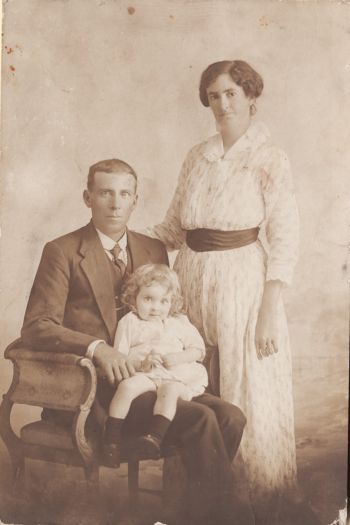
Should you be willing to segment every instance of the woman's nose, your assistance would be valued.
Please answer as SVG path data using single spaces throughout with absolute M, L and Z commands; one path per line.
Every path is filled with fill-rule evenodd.
M 220 105 L 222 110 L 224 111 L 228 109 L 228 101 L 226 97 L 224 96 L 223 95 L 220 99 Z

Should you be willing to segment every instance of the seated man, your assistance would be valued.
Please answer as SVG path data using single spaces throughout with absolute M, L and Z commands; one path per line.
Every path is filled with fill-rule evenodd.
M 86 189 L 83 194 L 84 202 L 91 210 L 92 219 L 89 224 L 46 244 L 29 298 L 21 334 L 23 342 L 37 349 L 41 349 L 87 355 L 102 371 L 109 381 L 101 382 L 98 389 L 100 399 L 106 407 L 115 389 L 113 385 L 136 372 L 127 357 L 113 350 L 113 342 L 118 321 L 125 312 L 118 300 L 124 276 L 145 263 L 168 263 L 167 253 L 161 242 L 127 229 L 127 222 L 137 202 L 137 176 L 133 169 L 121 160 L 112 159 L 99 162 L 90 167 Z M 230 523 L 231 517 L 227 502 L 230 500 L 231 464 L 239 445 L 246 419 L 238 408 L 209 394 L 203 394 L 190 402 L 179 401 L 176 415 L 167 433 L 166 443 L 176 445 L 180 450 L 188 476 L 190 496 L 190 515 L 194 523 L 213 523 L 211 516 L 215 516 L 215 522 L 225 523 L 225 513 Z M 154 393 L 148 393 L 140 396 L 134 401 L 125 424 L 126 431 L 142 435 L 150 418 L 155 398 Z

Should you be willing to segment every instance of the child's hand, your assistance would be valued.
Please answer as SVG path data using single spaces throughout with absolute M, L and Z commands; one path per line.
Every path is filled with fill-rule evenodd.
M 146 357 L 142 362 L 142 371 L 147 372 L 149 372 L 152 368 L 154 366 L 163 364 L 163 360 L 161 354 L 157 353 L 153 350 L 146 356 Z
M 183 355 L 179 352 L 180 353 L 170 353 L 162 356 L 163 365 L 167 368 L 171 368 L 171 367 L 179 364 L 182 362 L 181 355 Z

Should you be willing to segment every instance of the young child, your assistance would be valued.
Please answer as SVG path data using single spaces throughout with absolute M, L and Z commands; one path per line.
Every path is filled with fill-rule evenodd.
M 109 416 L 106 422 L 104 441 L 104 452 L 111 464 L 118 465 L 120 457 L 121 430 L 133 400 L 144 392 L 155 391 L 157 395 L 152 418 L 150 422 L 148 434 L 138 438 L 135 452 L 145 458 L 159 459 L 161 443 L 176 413 L 177 399 L 189 400 L 203 393 L 208 383 L 206 368 L 196 361 L 203 360 L 205 353 L 204 342 L 198 331 L 181 312 L 182 301 L 179 283 L 176 273 L 164 264 L 148 264 L 138 268 L 127 280 L 121 299 L 131 310 L 118 323 L 114 346 L 116 350 L 128 356 L 138 372 L 133 376 L 120 382 L 109 406 Z

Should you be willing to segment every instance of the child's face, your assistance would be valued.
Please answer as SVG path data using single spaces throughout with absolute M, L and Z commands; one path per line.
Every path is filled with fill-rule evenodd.
M 147 321 L 164 320 L 169 314 L 171 306 L 171 294 L 166 287 L 158 283 L 155 282 L 150 285 L 141 287 L 136 298 L 136 309 L 140 318 Z

